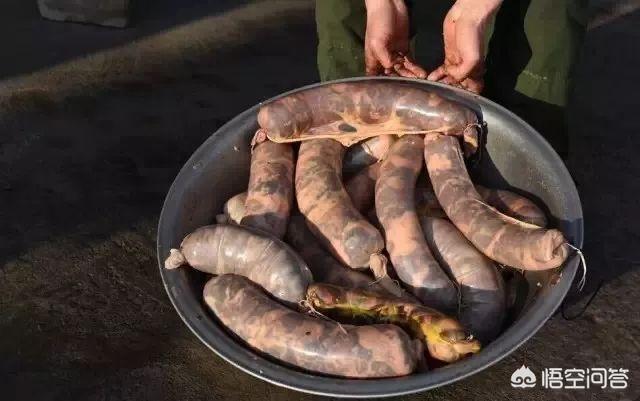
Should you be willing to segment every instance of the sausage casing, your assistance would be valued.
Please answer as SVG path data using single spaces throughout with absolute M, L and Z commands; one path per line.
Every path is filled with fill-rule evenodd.
M 306 288 L 313 278 L 311 273 L 305 262 L 285 243 L 263 232 L 238 225 L 212 225 L 199 228 L 184 238 L 179 249 L 172 249 L 171 254 L 165 261 L 165 268 L 176 268 L 181 265 L 188 264 L 197 270 L 216 275 L 230 273 L 242 275 L 259 284 L 278 299 L 290 305 L 297 305 L 304 297 Z
M 452 311 L 456 309 L 458 296 L 455 286 L 440 267 L 430 251 L 426 241 L 416 212 L 414 196 L 416 180 L 423 164 L 423 140 L 417 136 L 404 136 L 394 144 L 387 158 L 382 164 L 380 176 L 376 184 L 375 198 L 376 212 L 380 222 L 384 228 L 387 249 L 399 278 L 405 283 L 408 289 L 426 305 L 445 311 Z
M 296 196 L 299 208 L 311 230 L 325 247 L 344 264 L 353 268 L 368 268 L 371 255 L 379 254 L 385 245 L 380 232 L 368 222 L 353 205 L 342 183 L 341 167 L 344 149 L 341 144 L 330 139 L 317 139 L 303 142 L 300 146 L 295 179 Z
M 381 163 L 374 163 L 357 173 L 345 182 L 345 188 L 355 208 L 362 213 L 367 211 L 374 206 L 375 192 L 375 185 L 380 173 Z
M 360 289 L 348 289 L 321 283 L 314 283 L 307 289 L 307 300 L 315 308 L 333 317 L 368 322 L 388 322 L 397 324 L 411 332 L 414 337 L 425 342 L 431 356 L 445 362 L 454 362 L 470 354 L 478 352 L 481 347 L 480 343 L 469 334 L 456 319 L 450 317 L 432 308 L 394 298 L 387 297 Z
M 436 92 L 414 87 L 402 82 L 383 81 L 335 83 L 302 90 L 263 105 L 258 113 L 258 122 L 270 139 L 277 142 L 301 140 L 313 138 L 333 138 L 348 146 L 365 138 L 385 134 L 400 134 L 418 131 L 439 132 L 452 135 L 464 136 L 466 144 L 475 149 L 478 143 L 476 128 L 478 120 L 473 110 L 461 104 L 445 98 Z
M 293 176 L 294 170 L 293 151 L 290 144 L 280 144 L 269 141 L 260 143 L 253 149 L 251 163 L 249 184 L 245 204 L 245 212 L 240 224 L 261 229 L 272 234 L 281 239 L 285 235 L 293 199 Z
M 425 157 L 427 169 L 436 195 L 446 214 L 461 232 L 482 252 L 490 258 L 502 264 L 527 270 L 540 270 L 558 267 L 565 261 L 569 254 L 569 247 L 560 231 L 553 229 L 546 229 L 522 222 L 501 213 L 484 202 L 474 187 L 467 172 L 457 138 L 436 133 L 425 135 Z
M 458 317 L 463 325 L 476 337 L 485 343 L 494 339 L 500 332 L 505 317 L 506 305 L 506 298 L 504 282 L 494 263 L 474 247 L 459 231 L 454 225 L 445 219 L 421 216 L 421 223 L 428 243 L 434 255 L 441 265 L 458 284 L 461 300 Z
M 488 188 L 477 184 L 475 187 L 480 196 L 485 200 L 485 202 L 495 208 L 502 213 L 521 221 L 541 227 L 547 227 L 548 223 L 545 213 L 532 201 L 525 197 L 510 191 L 497 189 Z

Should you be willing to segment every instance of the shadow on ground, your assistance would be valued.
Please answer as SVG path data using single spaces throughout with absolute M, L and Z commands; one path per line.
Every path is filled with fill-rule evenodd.
M 42 19 L 39 14 L 36 1 L 23 2 L 13 1 L 3 2 L 2 13 L 7 17 L 0 27 L 0 38 L 11 38 L 12 62 L 0 64 L 0 79 L 32 72 L 99 51 L 115 47 L 195 21 L 207 16 L 219 15 L 247 4 L 251 0 L 181 0 L 178 7 L 175 0 L 137 0 L 131 2 L 131 23 L 128 29 L 116 29 L 80 24 L 67 24 Z

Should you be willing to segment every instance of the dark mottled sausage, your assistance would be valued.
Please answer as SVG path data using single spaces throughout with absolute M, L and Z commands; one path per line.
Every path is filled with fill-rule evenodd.
M 485 202 L 495 208 L 502 213 L 521 221 L 541 227 L 547 227 L 548 222 L 545 213 L 532 201 L 523 196 L 507 190 L 491 189 L 477 184 L 475 187 L 480 196 L 485 200 Z
M 375 185 L 380 172 L 381 163 L 375 163 L 363 169 L 345 182 L 345 188 L 355 208 L 362 213 L 367 211 L 374 206 L 375 190 Z
M 444 219 L 421 216 L 421 223 L 428 243 L 434 255 L 441 265 L 456 281 L 459 287 L 461 302 L 458 317 L 463 325 L 476 337 L 484 343 L 491 341 L 500 333 L 505 316 L 506 306 L 504 282 L 494 263 L 475 248 L 452 223 Z
M 384 134 L 406 133 L 418 131 L 440 132 L 453 135 L 463 135 L 466 142 L 474 149 L 478 144 L 476 132 L 477 117 L 472 110 L 459 103 L 446 99 L 434 91 L 416 88 L 401 82 L 385 81 L 338 83 L 319 86 L 294 93 L 263 105 L 258 113 L 258 122 L 271 140 L 278 142 L 315 138 L 330 137 L 340 141 L 347 146 L 368 137 Z
M 426 216 L 447 218 L 447 217 L 439 203 L 432 188 L 429 186 L 420 185 L 416 187 L 415 193 L 416 211 L 419 216 Z
M 507 315 L 507 325 L 515 321 L 526 305 L 530 302 L 537 292 L 538 288 L 536 287 L 532 287 L 523 272 L 509 268 L 504 268 L 501 273 L 505 282 Z
M 446 214 L 461 232 L 482 252 L 490 258 L 503 264 L 524 269 L 539 270 L 559 267 L 569 255 L 569 247 L 560 231 L 553 229 L 549 230 L 525 223 L 504 215 L 485 203 L 473 186 L 466 169 L 457 137 L 437 134 L 425 135 L 425 156 L 427 169 L 436 195 Z
M 259 144 L 253 149 L 247 197 L 245 204 L 245 214 L 242 219 L 241 224 L 261 229 L 274 235 L 279 238 L 283 237 L 286 231 L 293 198 L 293 172 L 294 168 L 293 153 L 291 145 L 274 143 L 270 141 L 266 141 Z
M 393 143 L 395 142 L 396 138 L 394 135 L 383 135 L 367 139 L 352 146 L 348 149 L 344 157 L 343 164 L 343 174 L 348 175 L 356 173 L 367 167 L 384 159 Z
M 371 322 L 385 322 L 398 324 L 411 332 L 413 336 L 425 342 L 430 355 L 434 358 L 446 362 L 454 362 L 470 354 L 479 352 L 481 347 L 480 343 L 467 333 L 458 321 L 434 309 L 417 304 L 409 303 L 393 298 L 386 297 L 360 289 L 349 289 L 327 284 L 315 283 L 310 285 L 307 291 L 307 300 L 316 309 L 337 319 L 353 319 Z
M 165 268 L 170 269 L 186 264 L 198 270 L 215 275 L 229 273 L 240 274 L 259 284 L 278 299 L 289 304 L 296 304 L 303 299 L 307 285 L 313 280 L 312 275 L 306 264 L 288 245 L 266 233 L 246 227 L 234 225 L 214 225 L 201 227 L 185 237 L 179 249 L 171 249 L 171 254 L 165 261 Z
M 399 278 L 405 283 L 407 288 L 426 305 L 445 311 L 452 311 L 456 309 L 458 297 L 456 288 L 431 254 L 423 234 L 415 208 L 414 193 L 415 184 L 423 163 L 423 142 L 421 137 L 412 135 L 400 138 L 392 147 L 387 158 L 382 164 L 380 176 L 376 184 L 375 201 L 377 215 L 384 229 L 387 249 Z
M 380 233 L 356 210 L 343 186 L 341 173 L 342 159 L 345 150 L 341 144 L 330 139 L 320 139 L 303 142 L 300 147 L 296 170 L 295 184 L 296 194 L 299 209 L 306 218 L 310 229 L 319 239 L 325 248 L 329 250 L 344 264 L 353 268 L 367 268 L 372 255 L 378 254 L 384 248 L 384 242 Z
M 279 360 L 309 371 L 344 377 L 360 378 L 390 377 L 407 375 L 414 371 L 418 358 L 416 346 L 406 333 L 396 326 L 387 324 L 357 327 L 351 326 L 340 326 L 336 323 L 302 314 L 289 309 L 273 301 L 257 286 L 241 276 L 227 274 L 211 279 L 204 288 L 204 300 L 224 326 L 234 333 L 253 348 Z

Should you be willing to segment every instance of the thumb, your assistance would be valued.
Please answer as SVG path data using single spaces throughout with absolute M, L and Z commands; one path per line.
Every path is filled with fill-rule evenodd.
M 401 56 L 392 53 L 388 44 L 378 41 L 371 43 L 371 51 L 373 55 L 384 68 L 388 68 L 393 69 L 395 63 L 401 62 Z
M 365 48 L 365 69 L 366 75 L 370 76 L 374 76 L 379 74 L 382 68 L 378 60 L 373 53 L 370 48 Z

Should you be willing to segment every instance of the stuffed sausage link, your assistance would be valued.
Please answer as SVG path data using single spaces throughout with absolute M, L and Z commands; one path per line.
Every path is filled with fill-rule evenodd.
M 313 278 L 311 273 L 305 262 L 285 243 L 263 232 L 238 225 L 212 225 L 199 228 L 184 238 L 179 249 L 171 249 L 169 257 L 165 261 L 165 268 L 172 269 L 187 264 L 198 270 L 215 275 L 230 273 L 242 275 L 259 284 L 278 299 L 290 305 L 297 305 L 304 297 L 306 288 Z
M 436 195 L 446 214 L 458 229 L 482 252 L 490 258 L 502 264 L 527 270 L 541 270 L 559 267 L 569 255 L 569 247 L 560 231 L 553 229 L 546 229 L 519 221 L 503 214 L 485 203 L 473 186 L 466 169 L 457 137 L 434 133 L 425 135 L 425 157 L 427 169 Z
M 445 311 L 454 311 L 457 306 L 458 296 L 456 287 L 442 270 L 430 251 L 421 228 L 415 206 L 415 191 L 416 181 L 423 164 L 423 141 L 421 137 L 412 135 L 400 138 L 391 149 L 387 158 L 382 164 L 380 175 L 375 188 L 375 198 L 376 212 L 380 222 L 384 228 L 387 249 L 399 278 L 405 283 L 408 289 L 426 305 Z
M 371 256 L 382 251 L 384 244 L 381 234 L 367 221 L 353 205 L 343 185 L 341 172 L 344 149 L 341 144 L 330 139 L 319 139 L 303 142 L 300 146 L 295 179 L 296 196 L 299 209 L 305 217 L 310 229 L 323 245 L 344 264 L 353 268 L 368 268 Z
M 391 324 L 386 324 L 356 327 L 352 326 L 340 326 L 336 323 L 302 314 L 287 308 L 270 299 L 265 292 L 244 277 L 228 274 L 211 279 L 204 288 L 204 300 L 220 321 L 225 326 L 253 348 L 283 362 L 309 371 L 349 378 L 376 378 L 408 375 L 414 371 L 418 358 L 416 345 L 403 330 Z

